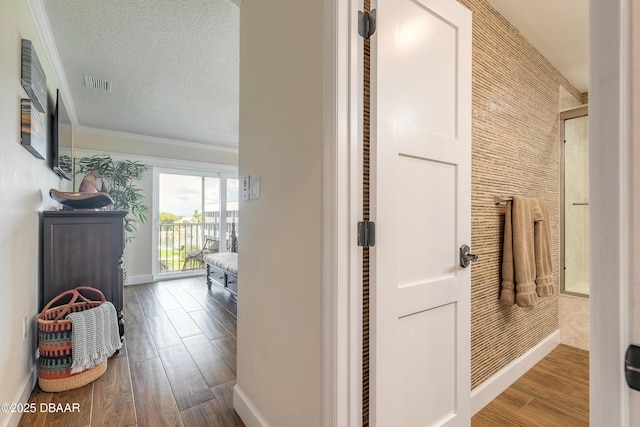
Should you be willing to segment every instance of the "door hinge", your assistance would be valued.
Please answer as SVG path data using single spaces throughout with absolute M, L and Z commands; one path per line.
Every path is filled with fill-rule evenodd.
M 358 32 L 365 40 L 370 38 L 374 34 L 376 30 L 376 9 L 374 9 L 369 12 L 365 12 L 361 11 L 358 12 Z
M 358 246 L 365 247 L 373 247 L 375 244 L 375 223 L 370 221 L 362 221 L 357 223 L 358 242 Z

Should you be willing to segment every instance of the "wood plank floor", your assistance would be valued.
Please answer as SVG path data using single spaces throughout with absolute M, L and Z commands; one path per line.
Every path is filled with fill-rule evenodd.
M 107 372 L 92 384 L 63 393 L 45 393 L 36 386 L 29 401 L 39 403 L 80 403 L 80 413 L 36 412 L 22 416 L 19 426 L 153 426 L 219 426 L 224 427 L 245 426 L 232 408 L 232 391 L 236 374 L 236 304 L 227 291 L 214 285 L 209 292 L 203 277 L 125 287 L 125 345 L 120 353 L 109 360 Z M 498 397 L 472 418 L 472 426 L 588 426 L 589 398 L 588 352 L 564 345 L 560 345 Z
M 125 287 L 125 345 L 119 354 L 109 360 L 107 372 L 96 381 L 81 388 L 61 393 L 45 393 L 36 386 L 30 398 L 40 409 L 40 403 L 80 403 L 80 413 L 67 413 L 38 411 L 32 414 L 24 414 L 19 426 L 119 426 L 155 427 L 160 426 L 199 426 L 226 427 L 245 426 L 232 408 L 232 391 L 236 376 L 236 304 L 227 291 L 214 285 L 209 291 L 204 277 L 155 282 L 151 284 Z
M 472 418 L 472 427 L 499 426 L 525 426 L 529 427 L 544 426 L 589 426 L 589 355 L 587 351 L 564 345 L 560 345 Z

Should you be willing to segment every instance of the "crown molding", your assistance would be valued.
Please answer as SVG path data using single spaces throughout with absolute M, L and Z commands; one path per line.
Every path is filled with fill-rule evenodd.
M 108 151 L 109 150 L 101 150 L 78 148 L 74 148 L 74 158 L 88 157 L 107 153 L 115 160 L 123 160 L 140 161 L 152 167 L 157 167 L 173 171 L 188 171 L 211 172 L 224 174 L 234 176 L 238 176 L 238 166 L 219 163 L 202 162 L 170 158 Z
M 64 103 L 71 120 L 72 126 L 77 126 L 79 122 L 69 86 L 64 71 L 51 29 L 43 2 L 43 0 L 27 0 L 28 6 L 35 24 L 36 29 L 44 46 L 45 54 L 52 69 L 52 71 L 64 98 Z
M 234 153 L 238 154 L 238 146 L 234 147 L 222 145 L 210 144 L 188 141 L 179 140 L 132 133 L 80 126 L 75 129 L 76 132 L 120 138 L 152 143 L 199 149 L 222 152 Z

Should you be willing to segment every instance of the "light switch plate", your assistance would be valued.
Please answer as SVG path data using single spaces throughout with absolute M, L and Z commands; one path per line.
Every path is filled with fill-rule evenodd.
M 260 197 L 260 177 L 258 176 L 256 177 L 251 177 L 250 180 L 250 199 L 252 200 L 261 198 Z
M 250 199 L 250 176 L 246 176 L 242 177 L 242 200 L 246 201 Z

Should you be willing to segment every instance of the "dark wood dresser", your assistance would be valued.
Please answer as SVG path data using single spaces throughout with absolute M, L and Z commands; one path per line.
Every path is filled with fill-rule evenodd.
M 123 219 L 127 213 L 119 211 L 61 210 L 43 212 L 42 230 L 43 240 L 43 277 L 40 295 L 40 311 L 53 298 L 62 292 L 80 286 L 88 286 L 96 288 L 103 292 L 107 300 L 114 304 L 120 320 L 120 336 L 124 335 L 123 320 L 123 257 L 125 237 Z M 91 300 L 99 297 L 87 294 Z

